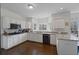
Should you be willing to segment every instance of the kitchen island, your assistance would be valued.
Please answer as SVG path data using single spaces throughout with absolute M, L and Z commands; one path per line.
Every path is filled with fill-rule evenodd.
M 68 39 L 63 39 L 61 38 L 57 39 L 57 51 L 59 55 L 78 55 L 79 51 L 78 53 L 78 49 L 79 43 L 78 45 L 79 41 L 78 37 L 73 36 L 75 35 L 70 35 L 72 36 Z

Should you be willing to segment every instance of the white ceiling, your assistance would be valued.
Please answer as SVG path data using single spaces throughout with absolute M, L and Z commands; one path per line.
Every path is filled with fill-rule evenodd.
M 53 13 L 57 12 L 57 11 L 61 9 L 59 8 L 64 8 L 71 11 L 79 11 L 79 3 L 35 3 L 35 4 L 37 7 L 35 9 L 31 10 L 27 9 L 26 6 L 27 3 L 3 3 L 5 4 L 1 4 L 2 8 L 6 8 L 21 15 L 25 17 L 45 17 L 49 16 Z

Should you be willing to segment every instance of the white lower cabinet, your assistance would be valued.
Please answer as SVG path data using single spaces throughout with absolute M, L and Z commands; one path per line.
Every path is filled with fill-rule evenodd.
M 23 33 L 25 34 L 22 34 L 22 41 L 26 41 L 27 39 L 27 33 Z
M 50 44 L 56 45 L 56 35 L 50 35 Z
M 1 48 L 8 49 L 12 47 L 13 45 L 14 47 L 14 40 L 12 36 L 3 36 L 2 40 L 2 44 Z
M 42 35 L 43 34 L 33 33 L 28 33 L 27 37 L 28 35 L 28 40 L 34 41 L 37 42 L 41 42 L 42 43 L 43 42 Z
M 28 40 L 32 41 L 39 42 L 43 43 L 43 34 L 37 33 L 28 33 L 27 38 L 28 36 Z M 50 44 L 56 45 L 56 35 L 54 34 L 49 34 L 50 36 Z
M 12 45 L 17 45 L 19 40 L 19 35 L 15 35 L 13 36 L 14 44 Z
M 19 38 L 18 43 L 20 43 L 22 42 L 22 35 L 19 35 L 18 40 Z
M 1 48 L 8 49 L 21 43 L 27 40 L 27 33 L 23 33 L 21 34 L 11 35 L 3 36 L 2 41 L 2 42 L 1 45 L 2 43 Z
M 2 36 L 1 44 L 1 48 L 3 48 L 7 49 L 8 47 L 8 39 L 7 41 L 8 37 Z
M 12 36 L 8 36 L 8 37 L 7 41 L 8 39 L 7 45 L 8 43 L 8 47 L 6 48 L 12 48 L 10 47 L 14 46 L 14 37 Z
M 2 42 L 1 45 L 2 43 L 2 48 L 7 49 L 8 49 L 21 43 L 27 40 L 38 42 L 43 43 L 43 34 L 37 33 L 23 33 L 21 34 L 11 35 L 3 36 Z M 56 36 L 55 35 L 51 35 L 50 33 L 50 44 L 52 44 L 56 45 Z
M 67 39 L 57 39 L 57 51 L 58 55 L 77 55 L 78 53 L 77 41 L 78 42 L 77 40 Z
M 33 38 L 34 37 L 33 39 L 37 42 L 41 42 L 42 44 L 42 35 L 40 34 L 34 34 Z

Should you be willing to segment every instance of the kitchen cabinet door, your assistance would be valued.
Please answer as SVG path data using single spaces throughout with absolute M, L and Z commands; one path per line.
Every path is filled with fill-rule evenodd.
M 8 36 L 8 40 L 7 38 L 8 42 L 7 45 L 8 43 L 8 48 L 10 48 L 14 46 L 14 40 L 13 36 Z
M 24 42 L 25 40 L 25 33 L 21 34 L 21 42 Z
M 52 44 L 56 45 L 56 36 L 54 35 L 50 35 L 50 44 Z
M 32 33 L 29 32 L 27 36 L 29 41 L 30 39 L 32 42 L 32 39 L 33 41 L 32 36 L 33 38 Z
M 18 43 L 18 44 L 22 42 L 22 35 L 20 33 L 18 36 L 18 41 L 17 39 Z
M 7 36 L 2 36 L 1 44 L 1 48 L 8 49 L 8 40 Z
M 27 33 L 27 40 L 31 40 L 30 37 L 30 33 Z
M 24 37 L 23 38 L 25 42 L 27 39 L 27 33 L 24 33 Z
M 43 41 L 42 34 L 35 34 L 37 35 L 36 40 L 38 42 L 43 43 Z
M 14 41 L 14 45 L 20 44 L 18 42 L 18 39 L 19 41 L 18 35 L 14 35 L 13 37 Z
M 37 42 L 42 42 L 42 34 L 36 33 L 29 33 L 28 37 L 28 41 L 29 40 Z

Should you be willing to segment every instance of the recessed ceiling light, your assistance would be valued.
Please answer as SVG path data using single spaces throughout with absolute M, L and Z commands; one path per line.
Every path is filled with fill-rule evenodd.
M 26 4 L 26 6 L 28 9 L 32 9 L 36 8 L 36 5 L 32 3 L 33 4 L 30 3 L 28 4 Z
M 28 8 L 31 9 L 35 8 L 34 7 L 32 4 L 28 4 Z
M 62 10 L 65 8 L 60 8 Z

